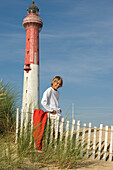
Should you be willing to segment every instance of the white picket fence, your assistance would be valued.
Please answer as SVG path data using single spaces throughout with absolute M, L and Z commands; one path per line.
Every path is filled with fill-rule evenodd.
M 101 123 L 99 128 L 90 126 L 92 125 L 91 124 L 90 122 L 88 126 L 84 123 L 83 125 L 80 124 L 80 120 L 77 121 L 77 123 L 74 119 L 71 124 L 69 121 L 67 121 L 65 122 L 64 118 L 62 118 L 60 126 L 60 136 L 58 135 L 59 121 L 59 116 L 55 121 L 54 123 L 54 120 L 51 120 L 50 135 L 50 143 L 52 143 L 54 137 L 55 141 L 57 141 L 59 137 L 61 144 L 64 137 L 64 147 L 65 151 L 67 150 L 67 146 L 68 140 L 70 140 L 70 144 L 71 146 L 71 141 L 75 140 L 75 148 L 76 150 L 79 145 L 81 147 L 80 154 L 81 158 L 84 157 L 87 159 L 93 159 L 108 161 L 112 161 L 113 159 L 113 126 L 109 127 L 107 126 L 103 127 L 103 123 L 102 125 Z M 16 124 L 16 134 L 15 143 L 17 143 L 19 132 L 19 126 L 20 124 L 20 133 L 22 133 L 22 128 L 24 123 L 22 114 L 24 113 L 22 112 L 21 115 L 21 122 L 19 123 L 19 109 L 17 109 Z M 31 129 L 31 135 L 32 135 L 33 125 L 33 112 L 32 114 L 28 112 L 27 113 L 23 115 L 26 115 L 26 119 L 24 127 L 26 129 L 29 118 L 30 116 L 31 126 L 30 131 Z M 47 128 L 49 125 L 49 115 L 48 113 Z M 55 134 L 54 134 L 53 130 L 55 124 Z M 31 141 L 32 139 L 32 137 L 31 136 Z M 65 128 L 65 133 L 64 131 Z

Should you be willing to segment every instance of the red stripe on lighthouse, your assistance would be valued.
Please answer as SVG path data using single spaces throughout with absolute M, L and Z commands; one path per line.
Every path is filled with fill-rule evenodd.
M 30 23 L 32 24 L 28 24 L 26 27 L 26 42 L 25 57 L 25 65 L 28 64 L 35 64 L 39 65 L 39 28 L 37 24 L 35 23 Z
M 25 65 L 24 70 L 31 70 L 30 65 L 30 64 L 34 64 L 39 65 L 39 32 L 42 27 L 43 24 L 41 19 L 40 18 L 37 13 L 29 13 L 25 19 L 24 17 L 23 24 L 23 25 L 26 31 L 26 41 L 25 56 Z M 28 9 L 31 10 L 31 7 Z M 34 5 L 33 8 L 34 10 Z M 37 9 L 36 6 L 35 8 Z

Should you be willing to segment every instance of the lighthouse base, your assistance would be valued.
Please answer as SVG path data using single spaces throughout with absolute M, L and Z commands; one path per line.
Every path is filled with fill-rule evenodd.
M 22 108 L 25 113 L 27 110 L 31 111 L 35 109 L 35 108 L 39 108 L 39 65 L 34 64 L 30 64 L 30 66 L 31 70 L 28 72 L 24 70 L 24 78 L 23 91 L 23 95 Z

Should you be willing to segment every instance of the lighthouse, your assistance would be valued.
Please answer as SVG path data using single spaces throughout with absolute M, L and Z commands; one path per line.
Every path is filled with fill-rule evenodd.
M 24 18 L 23 22 L 23 26 L 26 32 L 26 36 L 25 53 L 25 57 L 24 70 L 24 74 L 23 91 L 22 108 L 23 112 L 30 111 L 32 108 L 32 110 L 38 107 L 39 107 L 39 32 L 40 32 L 43 25 L 43 23 L 38 13 L 39 11 L 38 7 L 36 6 L 34 0 L 32 1 L 32 5 L 29 6 L 27 10 L 28 12 L 27 16 Z M 25 119 L 25 114 L 24 117 Z

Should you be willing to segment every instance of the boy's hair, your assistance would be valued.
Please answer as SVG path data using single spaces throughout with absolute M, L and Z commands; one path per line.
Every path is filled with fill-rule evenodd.
M 61 80 L 60 88 L 61 86 L 62 88 L 63 83 L 63 79 L 59 76 L 55 76 L 52 81 L 51 84 L 52 87 L 54 81 L 55 82 Z

